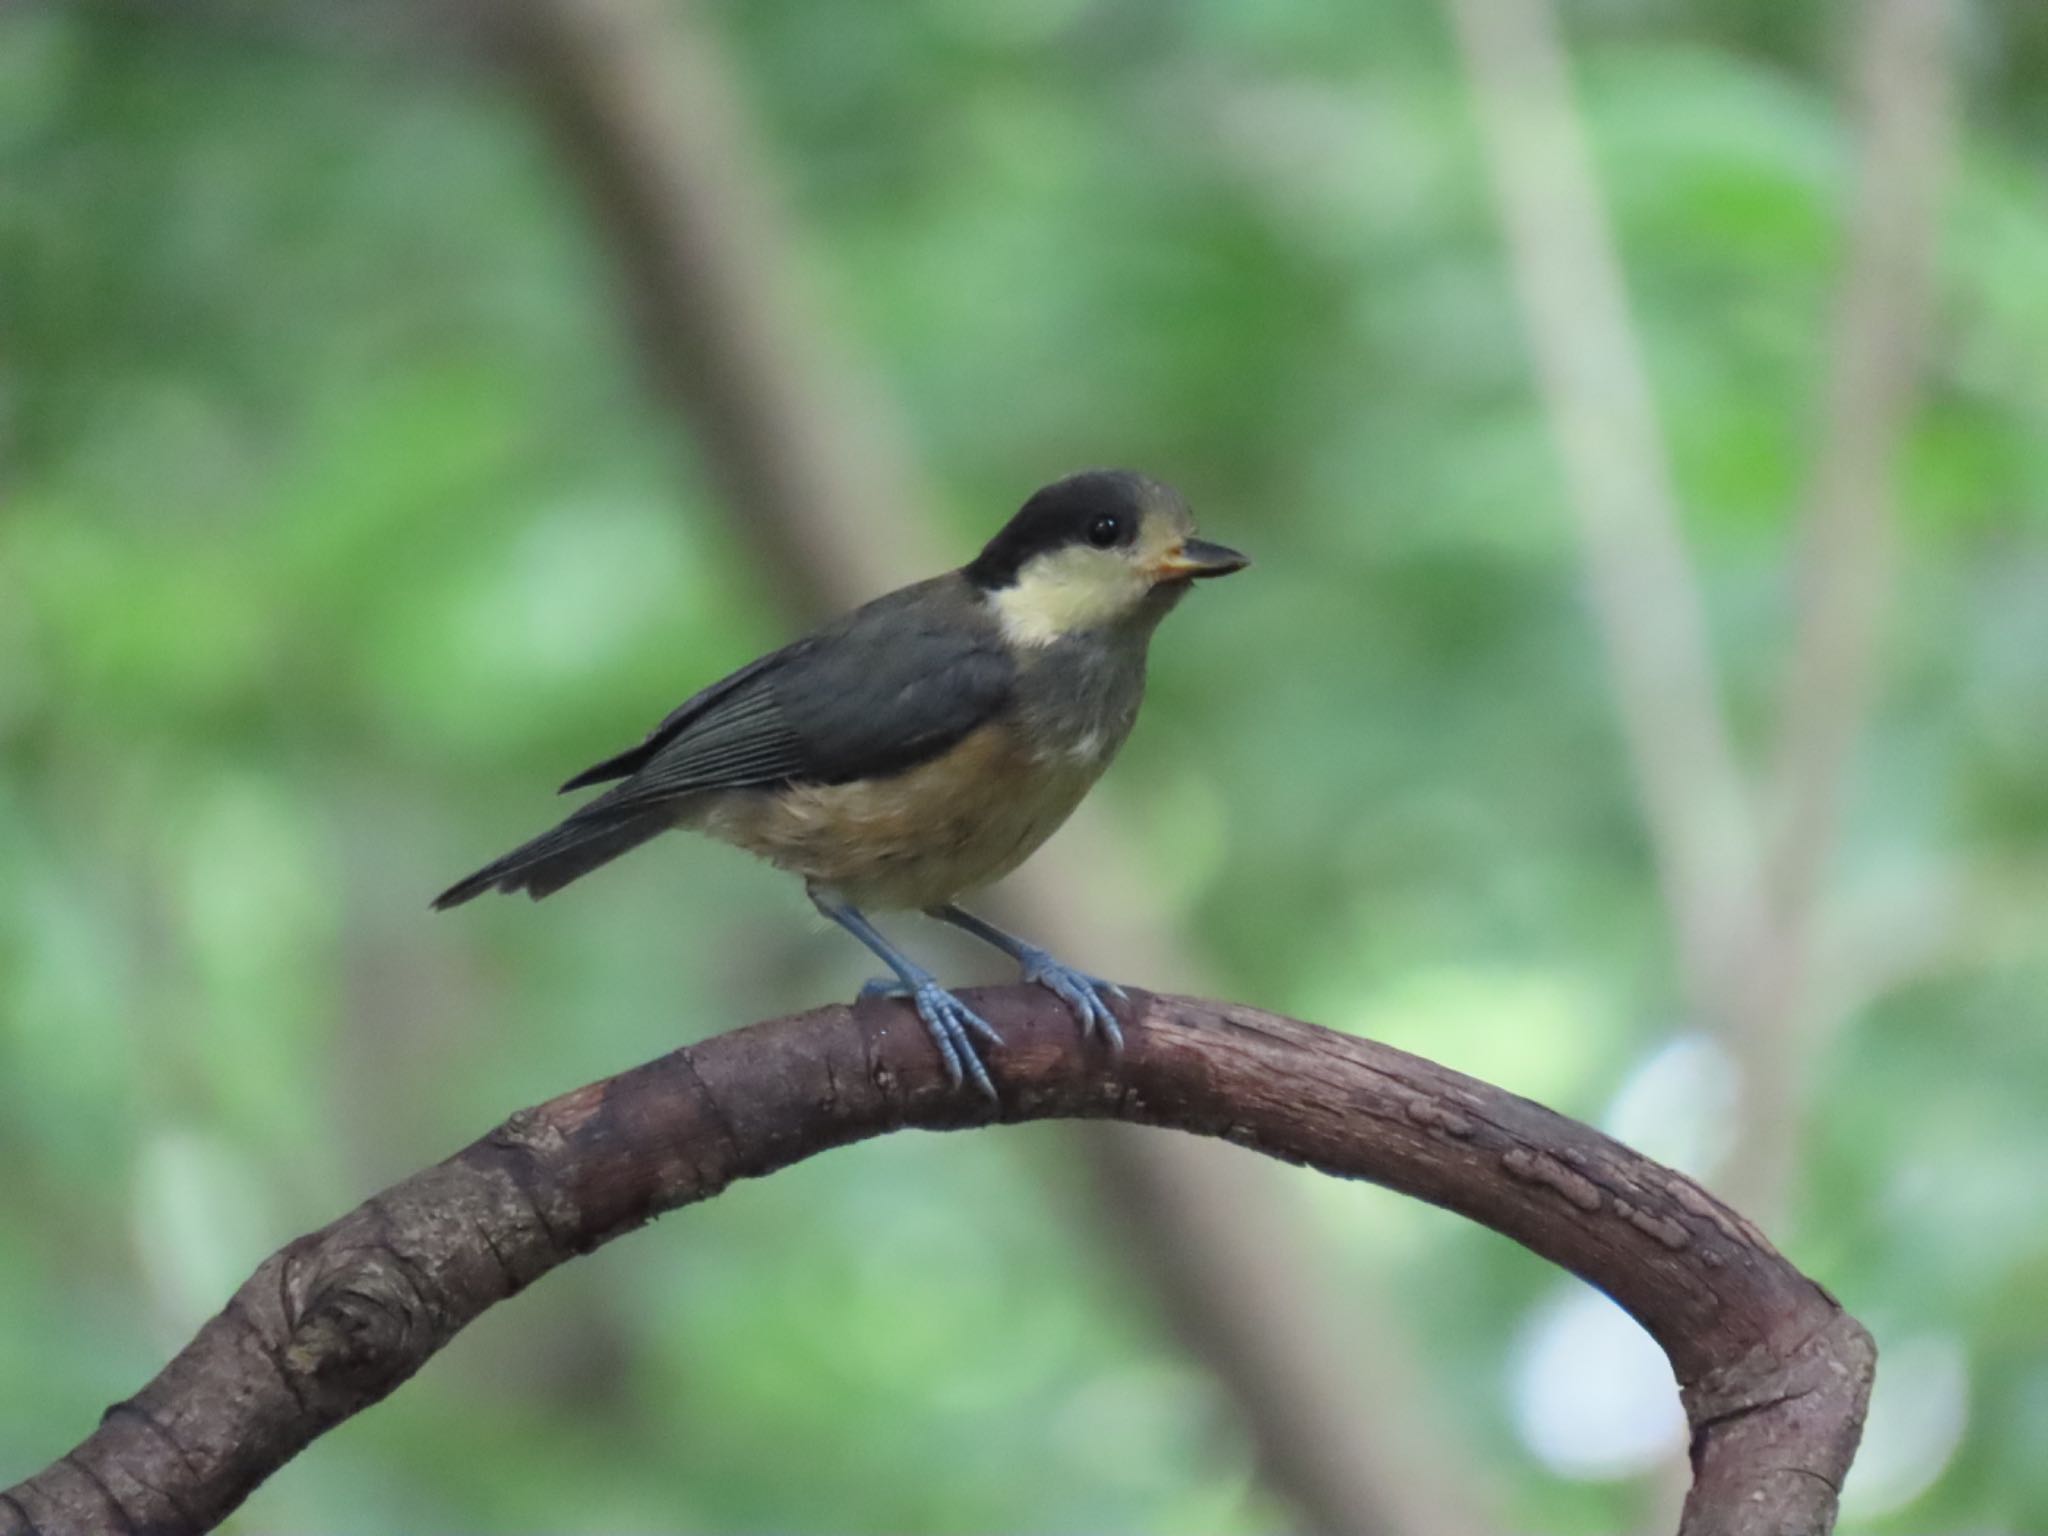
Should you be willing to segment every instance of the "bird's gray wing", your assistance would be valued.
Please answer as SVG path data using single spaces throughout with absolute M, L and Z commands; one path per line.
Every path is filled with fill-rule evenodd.
M 547 831 L 442 892 L 435 907 L 452 907 L 493 889 L 545 896 L 674 825 L 675 801 L 705 791 L 808 782 L 838 783 L 898 773 L 943 752 L 999 713 L 1012 695 L 1015 668 L 984 610 L 955 578 L 940 578 L 883 599 L 723 679 L 679 707 L 641 744 L 577 776 L 567 787 L 621 779 Z
M 604 798 L 620 808 L 646 805 L 708 790 L 803 782 L 834 784 L 898 773 L 940 754 L 993 717 L 1011 697 L 1015 664 L 978 610 L 930 582 L 881 599 L 719 683 L 675 712 L 641 747 L 612 761 L 629 775 Z
M 561 794 L 605 781 L 626 778 L 647 765 L 660 751 L 678 740 L 696 724 L 714 728 L 713 715 L 746 694 L 762 675 L 785 661 L 787 650 L 767 655 L 700 691 L 668 714 L 640 743 L 575 775 L 560 787 Z

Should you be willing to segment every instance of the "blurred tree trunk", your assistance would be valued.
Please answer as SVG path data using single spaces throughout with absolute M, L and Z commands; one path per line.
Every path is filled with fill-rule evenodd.
M 1875 673 L 1889 564 L 1892 470 L 1907 425 L 1918 366 L 1947 136 L 1946 0 L 1871 0 L 1857 8 L 1859 183 L 1845 253 L 1816 466 L 1803 531 L 1794 625 L 1762 828 L 1755 824 L 1724 716 L 1700 596 L 1611 231 L 1570 87 L 1565 52 L 1552 0 L 1448 0 L 1475 101 L 1544 396 L 1561 449 L 1610 676 L 1675 934 L 1690 1011 L 1728 1049 L 1742 1084 L 1731 1157 L 1712 1182 L 1726 1197 L 1774 1228 L 1792 1204 L 1810 1068 L 1827 1018 L 1815 1004 L 1825 884 Z
M 524 0 L 497 13 L 496 39 L 547 124 L 619 270 L 621 295 L 647 376 L 723 489 L 736 521 L 798 612 L 839 609 L 948 564 L 921 509 L 932 503 L 872 382 L 851 364 L 809 312 L 793 253 L 715 37 L 689 5 L 658 9 L 646 0 Z M 1235 1404 L 1268 1481 L 1313 1530 L 1453 1536 L 1486 1528 L 1476 1478 L 1436 1425 L 1425 1375 L 1384 1320 L 1393 1309 L 1350 1282 L 1340 1300 L 1286 1195 L 1268 1171 L 1227 1156 L 1096 1126 L 1076 1127 L 1114 1245 Z M 1150 917 L 1126 842 L 1100 807 L 1089 807 L 1009 885 L 1002 904 L 1021 928 L 1063 953 L 1119 975 L 1199 984 L 1195 969 Z
M 1946 135 L 1945 0 L 1871 0 L 1858 7 L 1860 189 L 1850 230 L 1796 598 L 1794 642 L 1774 751 L 1769 826 L 1759 829 L 1723 712 L 1700 596 L 1611 230 L 1580 121 L 1552 0 L 1448 0 L 1473 94 L 1542 391 L 1562 455 L 1604 652 L 1672 923 L 1689 1010 L 1725 1044 L 1740 1071 L 1742 1130 L 1718 1187 L 1769 1224 L 1783 1217 L 1794 1181 L 1803 1083 L 1818 1021 L 1811 997 L 1824 884 L 1872 683 L 1887 576 L 1892 465 L 1907 422 L 1918 357 Z
M 1552 0 L 1449 0 L 1493 184 L 1540 392 L 1559 452 L 1617 712 L 1674 934 L 1682 988 L 1693 1017 L 1731 1039 L 1739 1003 L 1732 982 L 1756 885 L 1752 821 L 1720 699 L 1699 585 L 1683 538 L 1681 517 L 1615 244 L 1572 93 Z
M 1949 0 L 1871 0 L 1858 9 L 1856 102 L 1857 184 L 1845 244 L 1818 447 L 1799 551 L 1793 650 L 1787 664 L 1764 806 L 1768 833 L 1747 981 L 1752 991 L 1742 1013 L 1746 1132 L 1723 1182 L 1731 1197 L 1768 1216 L 1790 1199 L 1812 1060 L 1829 1019 L 1816 1005 L 1814 982 L 1824 954 L 1825 890 L 1875 682 L 1892 573 L 1897 463 L 1908 430 L 1920 371 L 1950 133 Z

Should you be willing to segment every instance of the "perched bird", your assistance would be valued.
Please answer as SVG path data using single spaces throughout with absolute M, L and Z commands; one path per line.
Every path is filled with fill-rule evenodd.
M 1115 1048 L 1122 1038 L 1107 999 L 1119 990 L 960 908 L 957 899 L 1010 873 L 1065 821 L 1122 745 L 1141 706 L 1148 644 L 1157 625 L 1197 580 L 1243 569 L 1245 556 L 1195 537 L 1192 513 L 1173 489 L 1133 472 L 1093 470 L 1039 489 L 966 567 L 885 595 L 706 688 L 669 714 L 641 743 L 574 776 L 562 790 L 619 780 L 557 825 L 441 893 L 433 907 L 450 908 L 491 889 L 544 897 L 670 828 L 688 828 L 736 845 L 802 877 L 815 907 L 870 949 L 894 975 L 862 992 L 908 996 L 936 1043 L 950 1079 L 995 1093 L 972 1036 L 1000 1045 L 996 1031 L 881 935 L 866 911 L 917 909 L 974 935 L 1019 961 L 1024 979 L 1048 987 Z

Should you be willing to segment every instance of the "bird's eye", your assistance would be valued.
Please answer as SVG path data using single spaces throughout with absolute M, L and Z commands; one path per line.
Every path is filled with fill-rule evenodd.
M 1093 519 L 1087 530 L 1087 539 L 1095 548 L 1106 549 L 1112 547 L 1121 540 L 1124 528 L 1123 519 L 1113 514 L 1106 514 Z

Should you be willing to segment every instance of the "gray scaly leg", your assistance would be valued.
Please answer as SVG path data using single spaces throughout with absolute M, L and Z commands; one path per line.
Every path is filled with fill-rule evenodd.
M 899 980 L 902 995 L 908 997 L 936 1044 L 950 1081 L 956 1087 L 969 1077 L 990 1100 L 998 1096 L 970 1035 L 976 1034 L 997 1047 L 1003 1043 L 997 1031 L 940 985 L 934 976 L 899 952 L 853 905 L 813 887 L 808 892 L 817 910 L 851 934 L 887 965 Z M 862 997 L 879 995 L 872 982 L 862 990 Z
M 1084 1034 L 1100 1032 L 1113 1052 L 1122 1049 L 1122 1032 L 1107 999 L 1125 1000 L 1127 996 L 1120 986 L 1063 964 L 1044 949 L 1023 940 L 970 913 L 954 904 L 928 909 L 928 915 L 975 936 L 1018 961 L 1024 982 L 1041 984 L 1065 1001 L 1080 1021 Z

